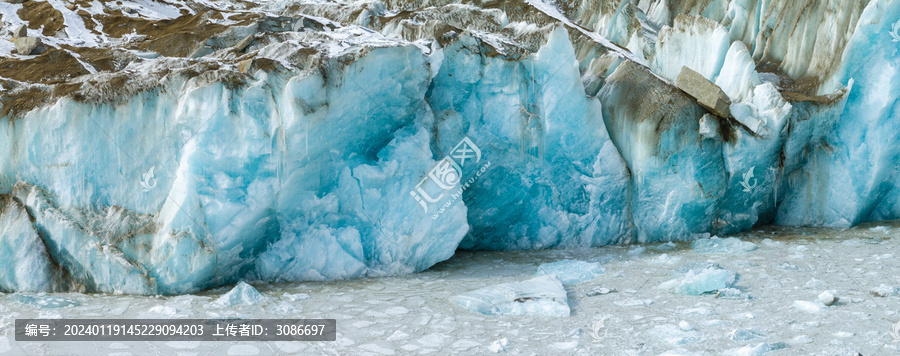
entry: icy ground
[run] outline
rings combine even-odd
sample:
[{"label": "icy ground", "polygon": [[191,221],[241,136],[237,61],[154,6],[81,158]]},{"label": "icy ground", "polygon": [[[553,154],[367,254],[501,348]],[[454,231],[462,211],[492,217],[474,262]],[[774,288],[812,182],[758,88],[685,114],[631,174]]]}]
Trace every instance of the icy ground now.
[{"label": "icy ground", "polygon": [[[737,235],[742,241],[754,243],[757,249],[729,249],[727,254],[714,253],[707,243],[699,254],[687,243],[526,252],[458,252],[453,258],[422,273],[405,276],[339,281],[256,286],[266,299],[243,299],[257,305],[217,306],[215,301],[231,290],[232,286],[194,295],[167,297],[55,294],[42,309],[23,302],[49,298],[35,294],[8,294],[0,296],[0,314],[7,317],[0,325],[0,335],[10,332],[13,318],[98,318],[114,317],[141,318],[296,317],[337,319],[338,338],[337,342],[303,343],[299,342],[243,343],[184,342],[132,343],[17,343],[10,337],[0,340],[0,354],[29,354],[142,355],[146,354],[223,355],[315,354],[389,355],[422,354],[488,354],[496,352],[518,355],[660,355],[755,355],[763,349],[778,349],[766,355],[888,355],[900,352],[900,344],[892,335],[892,327],[900,318],[900,281],[897,277],[900,230],[900,222],[865,226],[846,230],[768,228]],[[576,260],[601,263],[605,271],[585,282],[565,285],[572,314],[568,317],[490,316],[474,313],[450,301],[452,297],[485,287],[534,279],[540,264],[564,260]],[[733,291],[696,296],[680,295],[659,286],[681,275],[681,268],[714,264],[738,274]],[[817,297],[826,290],[839,298],[831,307],[820,303]]]}]

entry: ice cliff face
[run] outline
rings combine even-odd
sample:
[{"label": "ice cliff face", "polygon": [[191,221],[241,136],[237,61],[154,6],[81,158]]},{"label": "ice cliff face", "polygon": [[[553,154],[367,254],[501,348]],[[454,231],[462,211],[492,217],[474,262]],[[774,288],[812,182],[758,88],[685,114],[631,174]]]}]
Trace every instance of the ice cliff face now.
[{"label": "ice cliff face", "polygon": [[[418,272],[450,257],[456,249],[531,249],[687,239],[706,233],[728,234],[766,223],[846,227],[863,221],[900,218],[900,125],[895,122],[900,81],[895,79],[900,36],[900,4],[888,1],[853,2],[584,0],[572,2],[512,1],[377,1],[179,2],[175,1],[96,3],[38,0],[0,4],[0,262],[0,290],[33,291],[73,290],[144,294],[186,293],[239,280],[300,281]],[[684,66],[700,74],[703,84],[686,92],[676,84]],[[728,115],[707,108],[699,95],[721,93],[727,98]]]}]

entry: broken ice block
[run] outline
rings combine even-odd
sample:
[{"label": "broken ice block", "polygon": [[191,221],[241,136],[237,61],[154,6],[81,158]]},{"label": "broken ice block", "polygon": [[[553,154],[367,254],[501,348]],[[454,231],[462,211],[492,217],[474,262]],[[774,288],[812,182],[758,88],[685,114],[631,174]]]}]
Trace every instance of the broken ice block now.
[{"label": "broken ice block", "polygon": [[591,280],[600,274],[604,273],[602,266],[598,263],[587,262],[578,260],[563,260],[555,262],[541,264],[538,268],[537,275],[552,275],[565,285],[576,284]]},{"label": "broken ice block", "polygon": [[570,316],[570,311],[566,291],[560,281],[555,276],[546,275],[524,281],[508,283],[490,286],[460,295],[452,297],[452,301],[474,312],[486,315],[523,315],[546,316]]}]

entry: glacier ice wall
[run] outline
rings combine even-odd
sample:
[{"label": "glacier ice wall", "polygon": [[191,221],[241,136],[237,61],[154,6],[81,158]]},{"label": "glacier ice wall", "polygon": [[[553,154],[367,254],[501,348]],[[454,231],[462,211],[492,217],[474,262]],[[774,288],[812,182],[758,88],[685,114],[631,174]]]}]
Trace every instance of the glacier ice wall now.
[{"label": "glacier ice wall", "polygon": [[[696,2],[607,0],[554,4],[538,0],[464,4],[440,0],[423,7],[418,2],[278,1],[247,9],[207,6],[207,15],[150,12],[160,30],[136,25],[132,36],[108,26],[89,32],[82,21],[61,18],[65,32],[26,30],[44,44],[31,56],[0,44],[0,259],[0,291],[74,291],[175,295],[242,280],[299,281],[390,275],[421,271],[450,257],[457,248],[498,250],[598,246],[622,243],[677,240],[742,231],[763,224],[848,226],[871,220],[900,218],[900,125],[896,124],[899,3],[883,0],[848,3],[734,0]],[[684,66],[694,70],[729,97],[731,117],[716,117],[675,84]],[[29,23],[17,14],[22,5],[0,3],[1,27]],[[103,23],[108,17],[92,7],[84,19]]]},{"label": "glacier ice wall", "polygon": [[[817,225],[847,227],[869,220],[884,220],[900,218],[898,206],[897,185],[900,168],[900,150],[898,144],[900,129],[896,119],[899,110],[900,84],[897,79],[897,59],[899,55],[896,45],[897,24],[900,20],[900,4],[887,1],[869,3],[861,15],[856,28],[842,56],[842,64],[828,83],[853,83],[842,106],[835,108],[836,114],[831,120],[831,130],[823,136],[823,142],[809,159],[811,163],[804,169],[791,190],[792,205],[783,205],[777,222],[792,225]],[[802,195],[794,199],[793,194]]]},{"label": "glacier ice wall", "polygon": [[434,111],[439,152],[446,152],[465,134],[483,147],[482,153],[491,163],[491,169],[480,177],[476,185],[463,194],[473,231],[462,241],[461,248],[492,249],[529,249],[559,246],[600,246],[628,241],[631,233],[630,199],[625,188],[630,180],[624,163],[609,138],[597,98],[587,98],[581,85],[574,51],[563,28],[557,27],[549,36],[548,42],[531,58],[513,61],[507,58],[485,55],[489,49],[478,37],[466,36],[443,48],[443,59],[429,91],[429,102]]},{"label": "glacier ice wall", "polygon": [[[603,115],[613,139],[631,169],[634,221],[640,241],[656,241],[671,238],[687,238],[694,234],[712,230],[716,215],[715,206],[724,189],[725,179],[721,139],[707,139],[700,134],[700,121],[706,112],[692,98],[653,75],[649,70],[631,62],[627,62],[618,67],[598,94],[604,108]],[[643,94],[648,100],[631,100]]]},{"label": "glacier ice wall", "polygon": [[[279,281],[343,278],[419,271],[450,257],[468,229],[465,204],[455,205],[438,222],[425,215],[407,193],[434,163],[425,126],[433,118],[424,98],[429,72],[422,52],[415,46],[366,48],[353,63],[335,63],[326,70],[303,73],[258,71],[237,88],[211,73],[191,78],[178,74],[166,78],[160,88],[142,92],[120,103],[93,104],[67,100],[28,113],[23,119],[3,121],[9,153],[2,175],[15,177],[19,183],[3,182],[9,200],[27,206],[34,225],[17,223],[7,227],[29,242],[48,249],[22,258],[58,260],[75,283],[90,291],[126,293],[184,293],[244,278]],[[34,228],[44,232],[42,240],[34,241]],[[23,289],[11,281],[9,289]]]}]

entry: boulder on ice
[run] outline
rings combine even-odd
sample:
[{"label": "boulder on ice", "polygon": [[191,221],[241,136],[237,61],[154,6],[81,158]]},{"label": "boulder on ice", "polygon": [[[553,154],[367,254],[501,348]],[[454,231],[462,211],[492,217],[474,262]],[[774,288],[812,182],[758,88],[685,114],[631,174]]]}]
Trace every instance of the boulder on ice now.
[{"label": "boulder on ice", "polygon": [[685,66],[684,66],[678,76],[676,83],[677,87],[696,99],[699,105],[716,115],[726,119],[731,117],[730,107],[731,101],[723,90],[718,86],[695,71]]}]

